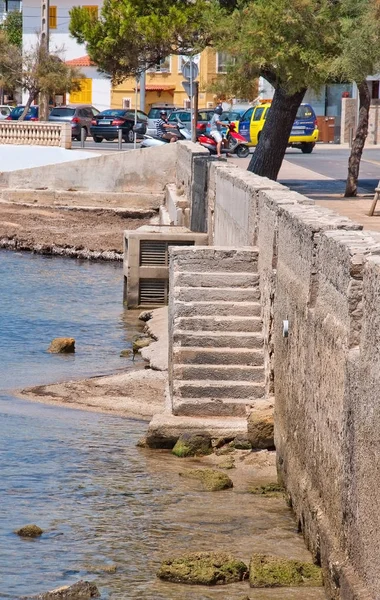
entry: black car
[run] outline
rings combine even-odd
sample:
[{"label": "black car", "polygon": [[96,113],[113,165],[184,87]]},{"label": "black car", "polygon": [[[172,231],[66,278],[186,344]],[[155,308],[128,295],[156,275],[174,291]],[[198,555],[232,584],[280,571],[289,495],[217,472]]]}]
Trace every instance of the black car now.
[{"label": "black car", "polygon": [[[108,109],[101,112],[92,119],[90,128],[90,132],[95,142],[100,143],[104,139],[110,141],[118,139],[118,133],[121,128],[122,132],[122,137],[125,142],[134,142],[135,110],[126,109]],[[147,121],[148,117],[143,111],[137,111],[137,125],[136,130],[139,136],[146,132]]]}]

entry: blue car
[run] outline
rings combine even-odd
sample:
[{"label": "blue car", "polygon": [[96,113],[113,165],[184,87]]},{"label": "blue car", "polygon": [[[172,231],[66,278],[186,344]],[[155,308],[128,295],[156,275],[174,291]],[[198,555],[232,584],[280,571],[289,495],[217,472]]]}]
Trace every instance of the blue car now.
[{"label": "blue car", "polygon": [[[34,105],[30,106],[29,110],[24,120],[29,121],[38,121],[38,106]],[[18,120],[22,114],[24,110],[25,106],[18,106],[13,108],[10,114],[6,119],[7,120]]]}]

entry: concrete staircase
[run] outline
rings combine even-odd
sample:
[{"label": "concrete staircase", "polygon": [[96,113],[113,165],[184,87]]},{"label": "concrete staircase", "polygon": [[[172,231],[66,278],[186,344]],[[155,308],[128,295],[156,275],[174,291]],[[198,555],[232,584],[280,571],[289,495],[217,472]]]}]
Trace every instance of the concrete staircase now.
[{"label": "concrete staircase", "polygon": [[238,249],[199,247],[173,249],[170,279],[171,288],[169,314],[170,338],[169,362],[170,366],[169,377],[172,414],[185,417],[219,417],[246,418],[252,407],[257,407],[263,401],[265,393],[265,378],[259,280],[257,269],[258,251],[254,248]]}]

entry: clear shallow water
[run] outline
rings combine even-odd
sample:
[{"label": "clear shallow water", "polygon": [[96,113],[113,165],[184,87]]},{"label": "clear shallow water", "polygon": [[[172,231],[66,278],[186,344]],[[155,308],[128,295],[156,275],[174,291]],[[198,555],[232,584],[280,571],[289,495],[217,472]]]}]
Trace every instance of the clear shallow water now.
[{"label": "clear shallow water", "polygon": [[[162,583],[156,579],[155,573],[163,557],[176,551],[226,549],[247,561],[253,551],[273,552],[302,559],[308,557],[302,539],[296,532],[294,519],[282,499],[253,498],[240,486],[218,494],[199,492],[191,481],[179,477],[179,472],[197,461],[176,459],[168,453],[138,449],[135,444],[145,431],[146,423],[100,414],[30,403],[13,398],[9,390],[22,386],[117,369],[126,363],[117,357],[134,333],[122,308],[122,273],[119,265],[81,263],[76,261],[0,252],[1,311],[0,322],[0,445],[0,600],[38,593],[85,578],[96,582],[104,600],[239,600],[247,594],[254,600],[315,600],[324,598],[323,590],[249,590],[247,583],[211,589]],[[46,347],[55,335],[73,335],[77,340],[78,354],[70,358],[46,354]],[[39,540],[23,540],[12,532],[26,523],[36,523],[45,531]],[[117,571],[108,572],[110,566]]]}]

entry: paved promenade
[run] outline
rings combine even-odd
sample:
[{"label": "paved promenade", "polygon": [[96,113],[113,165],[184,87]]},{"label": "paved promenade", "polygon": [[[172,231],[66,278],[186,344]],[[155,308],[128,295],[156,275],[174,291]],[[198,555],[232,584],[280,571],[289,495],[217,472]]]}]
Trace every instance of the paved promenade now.
[{"label": "paved promenade", "polygon": [[[294,164],[284,159],[279,175],[278,181],[293,190],[303,194],[315,200],[318,205],[326,207],[358,223],[362,224],[364,229],[374,231],[380,232],[380,200],[374,216],[369,217],[368,214],[373,198],[374,194],[368,194],[368,190],[358,189],[359,194],[357,198],[349,199],[344,199],[344,190],[345,184],[340,180],[325,176],[315,171]],[[244,159],[237,159],[229,159],[239,167],[247,168],[250,158]],[[380,167],[379,169],[379,180],[380,178]]]}]

